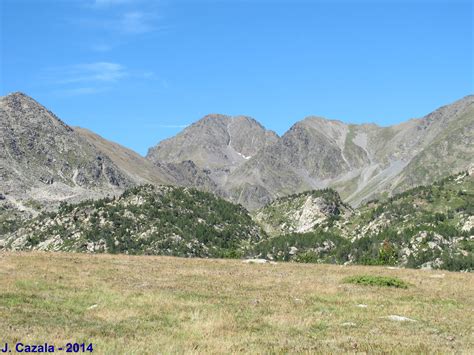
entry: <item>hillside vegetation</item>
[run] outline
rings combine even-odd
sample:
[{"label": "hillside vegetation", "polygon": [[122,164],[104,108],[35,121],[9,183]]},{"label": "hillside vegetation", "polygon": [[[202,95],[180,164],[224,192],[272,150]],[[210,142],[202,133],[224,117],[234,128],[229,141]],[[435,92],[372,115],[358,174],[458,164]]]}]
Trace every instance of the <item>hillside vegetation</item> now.
[{"label": "hillside vegetation", "polygon": [[[439,181],[429,186],[421,186],[397,195],[383,202],[372,201],[351,213],[340,214],[340,202],[334,205],[334,201],[340,201],[339,197],[327,197],[338,193],[321,192],[320,195],[326,196],[325,203],[306,205],[302,202],[310,193],[296,195],[277,200],[256,212],[257,220],[262,221],[264,227],[271,231],[280,230],[281,234],[258,243],[254,248],[255,255],[276,260],[311,262],[356,263],[375,265],[397,265],[411,267],[421,267],[442,268],[452,270],[474,270],[474,177],[466,171]],[[305,229],[305,233],[285,232],[292,231],[292,222],[313,227]],[[334,206],[328,214],[324,206]],[[312,214],[307,213],[308,208],[312,209]]]},{"label": "hillside vegetation", "polygon": [[26,222],[16,221],[9,213],[0,219],[0,229],[7,232],[7,238],[0,242],[6,249],[29,250],[76,251],[81,252],[168,255],[191,257],[262,258],[271,260],[319,263],[386,265],[420,268],[438,268],[456,271],[474,271],[474,177],[465,172],[444,179],[434,184],[415,188],[383,201],[373,201],[355,210],[344,204],[336,191],[329,189],[301,193],[278,199],[253,214],[254,220],[242,206],[233,204],[211,194],[190,188],[146,185],[129,189],[117,198],[107,198],[95,201],[85,201],[76,205],[62,204],[57,212],[44,213],[35,219]]},{"label": "hillside vegetation", "polygon": [[31,249],[61,251],[78,251],[83,252],[169,255],[193,257],[237,257],[243,255],[245,246],[261,239],[264,234],[252,220],[245,209],[208,193],[189,188],[182,188],[167,186],[155,187],[149,184],[127,190],[118,198],[106,198],[95,201],[85,201],[75,205],[62,204],[57,212],[42,214],[37,218],[25,224],[5,240],[7,248],[16,249]]},{"label": "hillside vegetation", "polygon": [[322,190],[312,190],[279,198],[254,213],[254,219],[261,224],[267,233],[274,235],[285,234],[293,232],[304,232],[312,230],[316,226],[322,226],[331,225],[336,221],[344,217],[349,217],[352,213],[352,208],[344,203],[337,192],[331,189],[324,189]]}]

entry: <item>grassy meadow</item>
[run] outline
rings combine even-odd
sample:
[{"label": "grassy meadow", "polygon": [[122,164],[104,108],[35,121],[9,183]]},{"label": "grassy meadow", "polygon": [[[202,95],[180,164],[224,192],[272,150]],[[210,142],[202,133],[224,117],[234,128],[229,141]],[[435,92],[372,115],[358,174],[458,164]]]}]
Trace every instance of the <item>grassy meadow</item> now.
[{"label": "grassy meadow", "polygon": [[[269,264],[245,264],[238,260],[190,259],[167,257],[28,252],[17,253],[3,252],[0,256],[0,347],[6,342],[65,344],[70,341],[94,343],[94,353],[121,354],[168,353],[278,353],[295,352],[318,353],[361,352],[426,353],[474,353],[474,274],[362,266],[343,266],[287,263]],[[392,277],[400,279],[406,287],[390,287]],[[407,317],[409,321],[398,321],[387,318],[392,315]],[[381,284],[373,276],[383,276]],[[349,283],[355,279],[361,283]]]}]

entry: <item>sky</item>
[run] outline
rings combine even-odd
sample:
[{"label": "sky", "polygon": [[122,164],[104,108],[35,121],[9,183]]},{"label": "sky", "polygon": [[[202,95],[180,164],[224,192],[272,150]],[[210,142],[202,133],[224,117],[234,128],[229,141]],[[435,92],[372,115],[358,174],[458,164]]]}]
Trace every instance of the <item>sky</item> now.
[{"label": "sky", "polygon": [[145,155],[147,149],[209,113],[250,116],[281,135],[295,123],[307,116],[314,115],[351,123],[373,122],[385,126],[422,116],[439,107],[474,93],[473,45],[473,2],[469,0],[324,0],[320,1],[218,0],[0,0],[0,95],[21,91],[37,100],[70,125],[84,127]]}]

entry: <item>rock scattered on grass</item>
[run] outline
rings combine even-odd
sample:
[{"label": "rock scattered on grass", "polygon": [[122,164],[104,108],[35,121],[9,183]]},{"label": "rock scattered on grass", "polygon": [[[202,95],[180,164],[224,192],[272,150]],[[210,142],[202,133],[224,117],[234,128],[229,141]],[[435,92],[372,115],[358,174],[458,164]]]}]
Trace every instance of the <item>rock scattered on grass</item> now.
[{"label": "rock scattered on grass", "polygon": [[435,275],[431,275],[428,277],[433,278],[444,278],[445,276],[445,274],[433,274]]},{"label": "rock scattered on grass", "polygon": [[352,322],[347,322],[340,324],[345,327],[355,327],[356,325],[356,323]]},{"label": "rock scattered on grass", "polygon": [[407,317],[395,315],[388,315],[390,316],[380,317],[381,318],[382,318],[394,321],[401,322],[416,322],[416,320]]},{"label": "rock scattered on grass", "polygon": [[278,263],[276,262],[265,259],[246,259],[241,261],[244,263],[251,264],[271,264],[273,265]]},{"label": "rock scattered on grass", "polygon": [[252,264],[262,264],[269,263],[269,261],[265,259],[247,259],[242,261],[243,263]]}]

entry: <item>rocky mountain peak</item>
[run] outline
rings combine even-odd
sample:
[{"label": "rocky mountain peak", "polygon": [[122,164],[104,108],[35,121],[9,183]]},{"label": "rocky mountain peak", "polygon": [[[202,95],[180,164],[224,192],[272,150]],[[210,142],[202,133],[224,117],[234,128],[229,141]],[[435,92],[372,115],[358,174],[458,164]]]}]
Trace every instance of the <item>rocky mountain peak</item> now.
[{"label": "rocky mountain peak", "polygon": [[23,93],[15,93],[0,98],[0,190],[6,193],[9,201],[15,204],[23,205],[25,201],[34,201],[51,205],[61,200],[73,199],[77,200],[112,193],[117,189],[125,188],[131,183],[110,159],[79,136],[76,132],[43,106]]},{"label": "rocky mountain peak", "polygon": [[9,113],[8,116],[17,119],[25,120],[24,124],[43,124],[45,119],[47,119],[48,123],[54,125],[58,124],[68,131],[72,131],[72,128],[66,124],[53,113],[47,109],[45,107],[29,96],[21,92],[15,92],[0,98],[0,109]]},{"label": "rocky mountain peak", "polygon": [[200,168],[209,169],[218,175],[216,179],[224,179],[229,172],[253,156],[260,149],[277,141],[279,137],[273,132],[267,130],[252,118],[244,116],[229,116],[217,114],[208,115],[186,128],[176,136],[165,140],[149,150],[146,158],[154,162],[182,163],[182,161],[191,160]]},{"label": "rocky mountain peak", "polygon": [[15,92],[8,94],[2,99],[7,103],[8,103],[12,106],[18,108],[16,109],[20,109],[22,105],[22,102],[26,103],[30,102],[34,102],[37,103],[36,101],[24,93],[22,92]]}]

